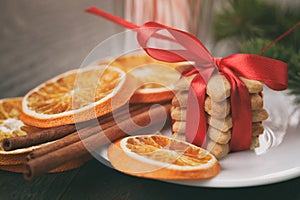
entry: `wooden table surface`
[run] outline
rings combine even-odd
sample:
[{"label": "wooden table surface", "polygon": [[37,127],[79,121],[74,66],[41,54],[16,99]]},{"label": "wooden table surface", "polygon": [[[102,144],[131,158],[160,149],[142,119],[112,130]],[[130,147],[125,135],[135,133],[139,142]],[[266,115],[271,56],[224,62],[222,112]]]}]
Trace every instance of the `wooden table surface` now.
[{"label": "wooden table surface", "polygon": [[[1,26],[0,33],[0,94],[1,98],[21,96],[40,83],[67,70],[79,67],[83,59],[97,44],[113,34],[124,30],[110,22],[88,15],[82,11],[90,5],[96,5],[110,12],[122,15],[123,0],[106,1],[102,0],[66,0],[62,1],[58,0],[45,1],[33,0],[2,0],[0,4],[0,22]],[[187,198],[204,199],[227,199],[231,198],[246,199],[300,199],[300,178],[270,185],[244,188],[220,189],[182,186],[159,181],[137,178],[122,174],[102,164],[96,160],[91,160],[80,168],[66,172],[44,175],[32,181],[24,180],[22,174],[0,171],[0,199],[133,199],[182,199]],[[295,155],[295,159],[299,159],[299,155]]]}]

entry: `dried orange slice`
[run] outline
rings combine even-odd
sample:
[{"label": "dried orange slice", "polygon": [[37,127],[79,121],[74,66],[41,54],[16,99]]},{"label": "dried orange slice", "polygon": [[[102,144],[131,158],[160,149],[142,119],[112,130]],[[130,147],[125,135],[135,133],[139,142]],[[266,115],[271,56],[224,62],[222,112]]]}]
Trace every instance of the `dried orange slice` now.
[{"label": "dried orange slice", "polygon": [[21,115],[21,119],[26,123],[38,127],[51,127],[89,120],[106,114],[123,105],[130,99],[136,88],[136,79],[131,75],[126,73],[118,68],[112,67],[103,66],[92,66],[81,69],[72,70],[62,74],[38,86],[25,95],[22,104],[23,113]]},{"label": "dried orange slice", "polygon": [[120,57],[116,59],[111,62],[107,61],[99,62],[102,63],[108,63],[113,66],[117,67],[125,71],[129,72],[139,80],[142,86],[135,92],[130,101],[133,103],[141,103],[160,102],[170,100],[174,96],[173,91],[173,83],[180,79],[180,74],[174,69],[183,63],[169,63],[163,62],[156,60],[145,54],[139,54],[135,53],[133,54],[129,54]]},{"label": "dried orange slice", "polygon": [[108,157],[113,167],[120,171],[131,175],[148,178],[176,180],[185,179],[205,179],[213,177],[219,173],[220,169],[219,163],[215,157],[204,149],[183,141],[160,135],[141,135],[137,136],[132,136],[121,139],[114,143],[112,143],[108,149]]}]

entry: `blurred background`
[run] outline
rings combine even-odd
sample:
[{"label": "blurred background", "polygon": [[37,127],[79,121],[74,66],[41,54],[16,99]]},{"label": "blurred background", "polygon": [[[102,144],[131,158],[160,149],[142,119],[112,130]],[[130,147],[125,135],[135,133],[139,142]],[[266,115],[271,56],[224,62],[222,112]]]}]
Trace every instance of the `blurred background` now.
[{"label": "blurred background", "polygon": [[78,68],[85,57],[96,45],[110,36],[123,30],[122,28],[110,22],[90,15],[83,11],[88,7],[94,5],[112,13],[118,13],[121,17],[123,10],[123,0],[100,1],[98,0],[66,0],[62,1],[58,0],[45,1],[33,0],[4,0],[0,2],[0,22],[1,26],[0,33],[0,67],[1,71],[0,76],[0,98],[17,96],[21,96],[31,89],[44,81],[70,69]]},{"label": "blurred background", "polygon": [[[138,24],[151,20],[158,21],[193,33],[211,50],[214,56],[225,56],[235,52],[252,53],[256,54],[266,45],[295,24],[300,21],[299,12],[300,0],[158,0],[150,0],[146,1],[138,0],[66,0],[62,1],[56,0],[47,1],[31,0],[1,0],[0,5],[0,70],[0,98],[21,96],[35,86],[56,75],[71,69],[78,68],[85,57],[95,46],[109,37],[124,30],[110,21],[95,17],[84,12],[86,8],[93,5]],[[295,94],[300,94],[300,27],[287,37],[268,50],[264,55],[288,62],[290,66],[289,77],[291,91]]]}]

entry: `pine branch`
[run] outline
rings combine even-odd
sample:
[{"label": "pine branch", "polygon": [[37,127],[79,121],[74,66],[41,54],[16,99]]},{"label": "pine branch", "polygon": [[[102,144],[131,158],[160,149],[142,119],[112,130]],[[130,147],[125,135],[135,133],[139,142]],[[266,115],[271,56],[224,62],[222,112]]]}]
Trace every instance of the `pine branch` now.
[{"label": "pine branch", "polygon": [[[260,0],[244,0],[240,1],[236,0],[229,0],[229,7],[224,7],[223,11],[215,16],[214,27],[215,25],[215,34],[214,36],[217,41],[227,38],[237,38],[240,42],[239,47],[241,52],[246,53],[258,54],[261,49],[262,49],[277,37],[289,29],[300,20],[300,12],[293,12],[289,10],[282,10],[274,5],[270,5]],[[284,61],[289,64],[289,70],[288,75],[290,92],[299,96],[298,100],[300,104],[300,27],[299,28],[295,30],[289,35],[281,40],[266,51],[265,51],[264,56]]]},{"label": "pine branch", "polygon": [[[300,13],[287,10],[284,12],[279,8],[272,5],[267,4],[260,0],[244,0],[240,1],[230,0],[229,3],[229,7],[224,4],[223,7],[223,11],[214,17],[215,39],[220,40],[230,36],[238,37],[242,40],[257,37],[264,37],[274,39],[274,36],[278,36],[291,27],[300,20]],[[293,40],[296,38],[290,38],[286,41],[295,41],[300,45],[300,40]]]}]

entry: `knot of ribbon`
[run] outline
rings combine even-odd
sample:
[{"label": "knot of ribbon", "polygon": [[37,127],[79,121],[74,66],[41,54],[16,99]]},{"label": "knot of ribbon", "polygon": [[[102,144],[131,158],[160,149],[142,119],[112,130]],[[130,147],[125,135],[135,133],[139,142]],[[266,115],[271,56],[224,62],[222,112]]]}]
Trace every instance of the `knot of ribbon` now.
[{"label": "knot of ribbon", "polygon": [[[123,19],[105,12],[95,7],[91,7],[86,11],[104,17],[125,27],[133,30],[137,32],[137,41],[147,54],[155,59],[166,62],[179,62],[190,61],[194,63],[194,68],[188,71],[184,72],[183,76],[195,75],[190,85],[188,97],[186,124],[186,140],[199,146],[204,146],[206,141],[207,121],[204,107],[207,83],[214,73],[219,73],[225,76],[231,86],[230,96],[232,123],[233,121],[232,132],[232,136],[230,142],[230,150],[235,151],[248,150],[251,144],[252,130],[252,113],[249,92],[244,82],[240,80],[240,76],[265,83],[268,87],[274,90],[283,90],[287,88],[287,78],[288,68],[287,64],[281,61],[256,55],[248,54],[235,54],[222,58],[217,58],[213,57],[204,45],[193,35],[183,31],[154,22],[148,22],[140,26],[135,25]],[[181,49],[163,49],[150,47],[149,42],[150,38],[157,38],[170,41],[180,45]],[[167,31],[172,37],[161,34],[161,31]]]}]

